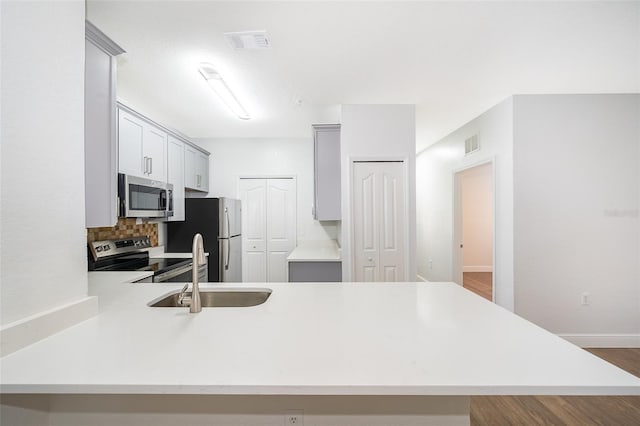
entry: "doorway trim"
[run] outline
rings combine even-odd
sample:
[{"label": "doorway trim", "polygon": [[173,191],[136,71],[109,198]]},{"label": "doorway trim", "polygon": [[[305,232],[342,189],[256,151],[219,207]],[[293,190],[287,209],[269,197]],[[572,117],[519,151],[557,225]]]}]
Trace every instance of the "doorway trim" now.
[{"label": "doorway trim", "polygon": [[[368,162],[399,162],[403,163],[403,183],[405,190],[404,204],[406,212],[410,212],[409,177],[409,157],[392,156],[384,157],[354,156],[349,158],[349,192],[350,196],[348,201],[349,205],[349,252],[350,250],[349,259],[350,264],[348,270],[350,275],[349,280],[352,281],[355,276],[355,257],[356,255],[354,247],[355,237],[355,223],[353,203],[354,179],[355,163]],[[405,253],[403,265],[405,272],[405,281],[409,279],[410,273],[410,221],[406,220],[404,225],[405,239]],[[344,267],[343,269],[343,277],[344,275]]]},{"label": "doorway trim", "polygon": [[460,179],[463,172],[476,167],[490,164],[492,168],[492,172],[491,177],[492,199],[492,302],[496,302],[496,210],[497,206],[496,169],[496,162],[495,155],[463,166],[452,170],[452,175],[453,198],[452,203],[453,218],[452,223],[452,265],[452,280],[462,286],[463,280],[463,265],[462,252],[459,247],[462,235],[461,188],[461,183]]}]

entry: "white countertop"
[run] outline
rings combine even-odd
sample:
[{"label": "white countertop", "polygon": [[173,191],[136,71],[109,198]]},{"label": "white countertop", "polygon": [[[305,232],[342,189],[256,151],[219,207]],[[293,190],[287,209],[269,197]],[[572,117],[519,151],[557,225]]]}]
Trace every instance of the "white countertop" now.
[{"label": "white countertop", "polygon": [[[94,272],[90,276],[90,294],[99,296],[100,314],[1,359],[0,391],[6,393],[109,393],[142,394],[425,395],[538,394],[640,394],[640,379],[635,377],[452,283],[389,283],[255,284],[250,287],[268,287],[274,291],[264,304],[247,308],[204,308],[199,314],[190,314],[187,308],[150,308],[146,304],[164,293],[181,287],[180,283],[122,284]],[[243,284],[206,284],[202,287],[251,288]]]},{"label": "white countertop", "polygon": [[152,271],[90,271],[88,274],[90,282],[96,285],[102,285],[130,283],[153,276],[154,272]]},{"label": "white countertop", "polygon": [[286,259],[290,262],[310,262],[341,261],[341,250],[335,240],[327,240],[323,241],[301,241],[298,245],[290,254]]},{"label": "white countertop", "polygon": [[[145,250],[149,253],[149,258],[179,258],[177,259],[186,258],[192,258],[192,252],[183,252],[179,253],[165,252],[165,246],[155,246]],[[209,256],[209,252],[205,252],[205,256]]]}]

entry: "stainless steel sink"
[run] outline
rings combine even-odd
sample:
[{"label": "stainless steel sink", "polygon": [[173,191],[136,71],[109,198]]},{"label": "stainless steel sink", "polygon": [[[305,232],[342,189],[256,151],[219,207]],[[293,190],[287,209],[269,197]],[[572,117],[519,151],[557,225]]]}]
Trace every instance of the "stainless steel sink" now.
[{"label": "stainless steel sink", "polygon": [[[236,290],[218,289],[212,289],[210,290],[200,290],[201,303],[201,307],[249,307],[259,305],[265,302],[269,297],[271,293],[271,289],[240,289]],[[176,290],[152,301],[147,304],[151,307],[189,307],[188,303],[182,304],[179,301],[180,290]],[[191,291],[185,293],[186,296],[191,296]]]}]

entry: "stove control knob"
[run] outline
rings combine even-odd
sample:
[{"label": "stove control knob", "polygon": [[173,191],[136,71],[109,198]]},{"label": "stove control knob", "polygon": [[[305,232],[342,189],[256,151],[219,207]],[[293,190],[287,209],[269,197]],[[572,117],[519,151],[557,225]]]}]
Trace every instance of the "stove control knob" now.
[{"label": "stove control knob", "polygon": [[103,248],[104,251],[106,251],[110,250],[110,246],[108,245],[104,245]]},{"label": "stove control knob", "polygon": [[102,246],[96,246],[95,250],[97,251],[95,252],[102,252]]}]

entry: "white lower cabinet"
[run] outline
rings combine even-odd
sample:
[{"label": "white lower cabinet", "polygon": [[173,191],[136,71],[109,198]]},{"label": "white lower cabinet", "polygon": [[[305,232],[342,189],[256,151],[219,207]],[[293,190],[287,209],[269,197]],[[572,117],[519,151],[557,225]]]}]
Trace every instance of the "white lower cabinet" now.
[{"label": "white lower cabinet", "polygon": [[295,261],[291,261],[289,264],[289,271],[288,282],[342,282],[342,261]]},{"label": "white lower cabinet", "polygon": [[173,203],[174,215],[168,218],[168,221],[185,221],[185,175],[184,171],[185,167],[185,143],[170,135],[168,136],[167,165],[167,182],[173,185]]}]

